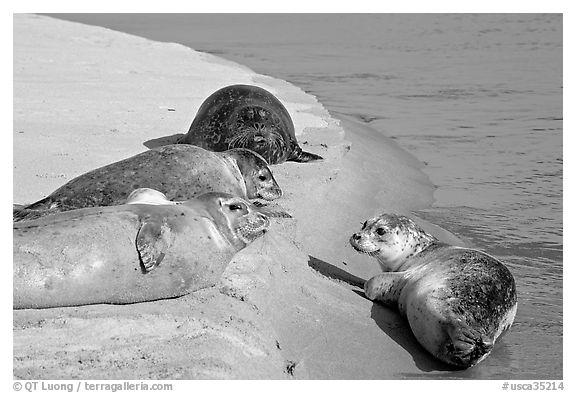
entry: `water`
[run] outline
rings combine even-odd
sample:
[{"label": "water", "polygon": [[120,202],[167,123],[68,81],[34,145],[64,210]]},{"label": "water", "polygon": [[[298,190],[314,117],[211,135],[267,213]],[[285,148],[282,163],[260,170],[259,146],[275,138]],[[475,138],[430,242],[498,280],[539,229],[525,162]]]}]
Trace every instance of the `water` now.
[{"label": "water", "polygon": [[537,379],[562,379],[563,289],[562,193],[563,171],[562,140],[562,15],[517,14],[303,15],[96,15],[87,15],[60,15],[65,19],[103,26],[160,41],[176,42],[244,64],[258,72],[287,80],[316,96],[330,112],[350,115],[393,138],[403,147],[428,165],[423,169],[437,186],[434,206],[417,214],[452,231],[475,246],[495,255],[508,265],[516,278],[519,297],[519,307],[515,325],[489,359],[473,370],[439,376],[460,378]]}]

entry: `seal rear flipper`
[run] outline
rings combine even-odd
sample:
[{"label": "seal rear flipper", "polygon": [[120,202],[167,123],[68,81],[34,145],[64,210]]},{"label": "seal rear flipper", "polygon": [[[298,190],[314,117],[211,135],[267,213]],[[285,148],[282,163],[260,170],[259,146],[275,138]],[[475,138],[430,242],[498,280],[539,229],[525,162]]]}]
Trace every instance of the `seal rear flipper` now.
[{"label": "seal rear flipper", "polygon": [[450,339],[445,346],[445,360],[454,365],[465,368],[472,367],[484,359],[491,351],[493,347],[493,342],[486,336],[464,324],[460,324],[463,326],[452,326],[448,333]]},{"label": "seal rear flipper", "polygon": [[171,244],[170,228],[166,223],[155,221],[147,221],[141,226],[136,239],[136,246],[144,273],[149,273],[159,265],[165,256],[166,253]]},{"label": "seal rear flipper", "polygon": [[406,282],[406,277],[404,272],[390,272],[377,275],[373,277],[365,283],[364,288],[365,294],[368,299],[382,303],[390,307],[397,307],[400,294]]},{"label": "seal rear flipper", "polygon": [[323,160],[323,157],[320,156],[309,152],[303,151],[300,147],[296,145],[293,150],[291,155],[288,157],[287,161],[302,162],[306,162],[318,160]]},{"label": "seal rear flipper", "polygon": [[13,222],[16,222],[24,220],[29,220],[39,218],[50,213],[60,211],[61,204],[57,201],[53,201],[50,197],[46,197],[38,201],[28,205],[13,204]]},{"label": "seal rear flipper", "polygon": [[19,209],[13,207],[13,222],[17,222],[25,220],[32,220],[40,218],[50,214],[57,211],[47,210],[40,210],[28,209],[27,207],[23,207]]},{"label": "seal rear flipper", "polygon": [[25,205],[13,204],[13,222],[19,221],[20,219],[26,215],[25,209]]}]

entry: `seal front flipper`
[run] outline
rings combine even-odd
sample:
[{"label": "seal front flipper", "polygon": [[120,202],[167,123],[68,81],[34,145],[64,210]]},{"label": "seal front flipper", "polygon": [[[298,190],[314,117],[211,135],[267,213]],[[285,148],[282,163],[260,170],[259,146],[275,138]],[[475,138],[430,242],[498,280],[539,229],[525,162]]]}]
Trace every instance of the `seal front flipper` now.
[{"label": "seal front flipper", "polygon": [[406,282],[406,276],[405,272],[390,272],[386,273],[380,274],[373,277],[365,283],[364,288],[365,294],[368,299],[379,302],[391,307],[397,307],[400,294]]},{"label": "seal front flipper", "polygon": [[282,208],[278,206],[265,205],[259,204],[260,206],[257,204],[252,203],[257,207],[257,211],[267,216],[267,217],[278,218],[293,218],[293,216]]},{"label": "seal front flipper", "polygon": [[276,205],[265,204],[257,200],[253,200],[249,202],[251,202],[253,206],[257,207],[257,211],[269,217],[276,218],[293,218],[293,216],[281,207]]},{"label": "seal front flipper", "polygon": [[152,220],[143,223],[139,230],[136,240],[136,246],[144,273],[149,273],[159,265],[165,256],[166,253],[171,244],[171,232],[168,223]]},{"label": "seal front flipper", "polygon": [[323,160],[323,157],[320,156],[309,152],[304,151],[297,145],[295,145],[293,150],[291,154],[287,159],[287,161],[302,162],[307,162],[317,160]]}]

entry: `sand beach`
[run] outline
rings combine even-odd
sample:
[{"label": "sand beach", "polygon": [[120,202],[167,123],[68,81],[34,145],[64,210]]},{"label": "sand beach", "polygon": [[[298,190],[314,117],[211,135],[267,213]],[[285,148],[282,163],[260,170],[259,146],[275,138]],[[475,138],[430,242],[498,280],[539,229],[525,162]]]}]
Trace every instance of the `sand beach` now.
[{"label": "sand beach", "polygon": [[[174,140],[178,134],[185,133],[203,100],[220,87],[238,83],[253,84],[269,90],[284,103],[294,122],[298,139],[307,151],[322,155],[326,160],[309,164],[285,163],[271,167],[285,195],[276,202],[294,215],[292,220],[274,220],[270,232],[236,255],[218,285],[175,299],[128,305],[99,305],[13,312],[13,377],[20,379],[381,379],[424,378],[446,375],[448,368],[423,351],[398,313],[368,301],[359,288],[339,279],[349,274],[366,280],[380,271],[372,259],[354,252],[347,240],[366,218],[385,211],[408,213],[431,205],[434,186],[421,170],[422,164],[391,140],[347,118],[333,118],[317,99],[285,81],[258,74],[238,64],[176,44],[156,42],[106,29],[34,15],[14,15],[14,122],[13,203],[33,203],[80,174]],[[435,225],[419,220],[424,228],[442,240],[457,245],[464,244],[455,236]]]}]

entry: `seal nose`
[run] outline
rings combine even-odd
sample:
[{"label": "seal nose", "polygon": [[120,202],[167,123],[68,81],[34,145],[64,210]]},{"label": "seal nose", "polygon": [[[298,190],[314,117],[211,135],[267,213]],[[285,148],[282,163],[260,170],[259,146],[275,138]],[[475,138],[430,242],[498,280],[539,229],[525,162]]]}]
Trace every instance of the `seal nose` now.
[{"label": "seal nose", "polygon": [[267,229],[270,223],[269,217],[264,214],[257,211],[257,216],[262,226],[265,226]]},{"label": "seal nose", "polygon": [[352,239],[356,241],[360,240],[361,239],[361,235],[359,233],[355,233],[352,235]]}]

